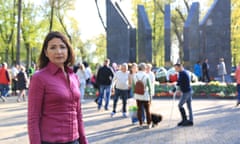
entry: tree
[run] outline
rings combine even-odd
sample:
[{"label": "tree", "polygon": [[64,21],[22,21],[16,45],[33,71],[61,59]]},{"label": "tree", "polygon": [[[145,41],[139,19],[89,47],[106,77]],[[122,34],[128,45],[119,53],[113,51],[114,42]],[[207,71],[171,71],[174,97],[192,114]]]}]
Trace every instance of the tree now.
[{"label": "tree", "polygon": [[107,26],[105,24],[100,11],[98,1],[99,0],[95,0],[95,3],[97,10],[99,18],[102,24],[104,29],[105,29],[106,32],[107,30]]},{"label": "tree", "polygon": [[139,4],[144,5],[145,8],[148,15],[149,20],[152,27],[152,35],[153,41],[152,39],[153,53],[153,63],[157,65],[164,65],[164,45],[163,41],[164,35],[164,31],[163,27],[164,23],[163,19],[164,15],[163,14],[158,8],[159,5],[163,5],[163,1],[155,0],[133,0],[132,3],[132,4],[134,11],[132,18],[136,26],[137,24],[137,5]]},{"label": "tree", "polygon": [[232,0],[231,3],[232,1],[232,6],[231,23],[231,44],[233,60],[233,65],[236,66],[240,61],[240,40],[239,42],[240,36],[240,1],[238,0]]},{"label": "tree", "polygon": [[[71,33],[69,32],[69,28],[71,28],[66,26],[65,20],[67,19],[66,16],[67,11],[75,9],[74,8],[75,0],[46,0],[42,7],[42,11],[45,13],[45,17],[48,17],[49,19],[49,31],[57,30],[60,31],[64,32],[67,36],[70,41],[71,42],[72,42]],[[62,27],[59,27],[59,23],[60,25]]]},{"label": "tree", "polygon": [[16,63],[19,64],[20,64],[20,49],[21,41],[20,43],[21,39],[21,29],[20,31],[21,27],[21,20],[22,6],[22,0],[18,0],[18,13],[17,28],[17,48],[16,52],[17,50],[16,55]]},{"label": "tree", "polygon": [[10,48],[12,48],[11,51],[11,60],[14,60],[14,48],[16,48],[12,45],[15,45],[14,40],[14,36],[16,29],[15,25],[16,23],[15,16],[16,18],[16,0],[0,0],[0,10],[1,8],[0,15],[0,45],[1,43],[0,52],[0,60],[5,61],[8,63],[10,62],[8,57],[9,55]]},{"label": "tree", "polygon": [[[38,45],[38,40],[41,35],[40,33],[41,33],[43,27],[41,27],[40,23],[37,21],[39,14],[40,9],[35,5],[33,3],[29,3],[23,2],[22,19],[21,29],[23,42],[23,45],[26,51],[25,52],[21,52],[21,56],[26,56],[25,63],[26,61],[26,66],[29,67],[31,63],[36,63],[36,58],[33,52]],[[34,26],[33,24],[34,22]]]},{"label": "tree", "polygon": [[104,58],[105,60],[107,56],[106,55],[106,34],[101,34],[97,36],[98,37],[93,38],[92,42],[96,45],[96,49],[93,54],[94,56],[98,56],[94,58],[97,59],[98,62],[103,62],[104,60]]}]

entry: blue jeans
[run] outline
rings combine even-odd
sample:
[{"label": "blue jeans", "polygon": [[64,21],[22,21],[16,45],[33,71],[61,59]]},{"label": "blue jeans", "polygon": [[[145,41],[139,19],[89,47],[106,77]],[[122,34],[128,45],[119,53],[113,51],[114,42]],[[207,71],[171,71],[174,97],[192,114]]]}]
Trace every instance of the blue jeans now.
[{"label": "blue jeans", "polygon": [[119,98],[120,96],[122,99],[122,104],[123,104],[122,108],[122,112],[126,112],[126,108],[128,95],[128,90],[121,90],[116,88],[115,91],[114,99],[113,108],[113,112],[117,113],[116,112],[117,103]]},{"label": "blue jeans", "polygon": [[239,103],[240,101],[240,84],[237,84],[237,89],[238,95],[237,99]]},{"label": "blue jeans", "polygon": [[80,97],[82,101],[84,99],[85,91],[86,83],[84,82],[82,83],[80,83],[80,89],[79,87],[80,90],[80,95],[81,93]]},{"label": "blue jeans", "polygon": [[129,98],[133,98],[134,97],[133,90],[134,89],[130,88],[129,93]]},{"label": "blue jeans", "polygon": [[0,84],[0,88],[1,96],[7,97],[6,96],[8,95],[9,89],[9,85],[7,84]]},{"label": "blue jeans", "polygon": [[99,91],[98,104],[98,109],[100,110],[102,105],[102,101],[104,97],[104,91],[106,91],[105,98],[105,108],[104,106],[105,110],[108,110],[109,102],[111,94],[111,86],[109,85],[100,85]]},{"label": "blue jeans", "polygon": [[193,121],[192,104],[191,106],[192,98],[192,92],[186,92],[181,94],[183,95],[181,97],[178,105],[179,109],[184,107],[183,106],[186,102],[187,104],[187,106],[189,114],[189,120],[192,121]]}]

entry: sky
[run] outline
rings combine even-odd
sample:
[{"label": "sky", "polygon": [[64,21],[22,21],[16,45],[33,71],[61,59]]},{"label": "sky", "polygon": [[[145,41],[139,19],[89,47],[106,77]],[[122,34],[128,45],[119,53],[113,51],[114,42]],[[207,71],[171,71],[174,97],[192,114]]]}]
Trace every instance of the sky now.
[{"label": "sky", "polygon": [[[77,0],[76,5],[76,9],[74,13],[76,14],[75,18],[79,21],[79,25],[81,33],[81,37],[83,40],[84,41],[100,34],[101,33],[105,33],[103,26],[99,18],[95,2],[95,0]],[[126,15],[131,15],[131,0],[122,0],[122,7]],[[101,11],[101,15],[103,16],[104,21],[106,21],[106,16],[105,18],[106,13],[105,6],[105,0],[98,0],[99,7]]]}]

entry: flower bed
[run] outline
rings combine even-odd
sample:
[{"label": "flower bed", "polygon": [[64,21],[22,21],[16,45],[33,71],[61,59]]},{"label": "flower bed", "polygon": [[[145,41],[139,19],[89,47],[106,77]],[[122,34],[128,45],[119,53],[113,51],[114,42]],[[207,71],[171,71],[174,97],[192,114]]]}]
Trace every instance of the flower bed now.
[{"label": "flower bed", "polygon": [[[198,83],[192,84],[193,93],[193,97],[204,97],[208,98],[208,97],[227,98],[235,98],[236,96],[236,85],[235,83],[231,83],[225,84],[227,83],[221,83],[213,81],[207,84],[205,83]],[[156,84],[155,87],[155,96],[160,97],[166,97],[174,95],[168,91],[173,89],[174,86],[170,86],[166,84],[159,84],[161,85]],[[93,96],[95,97],[97,93],[96,89],[87,87],[85,91],[87,97],[88,96]]]},{"label": "flower bed", "polygon": [[[192,84],[193,94],[193,96],[198,97],[210,97],[208,96],[215,97],[220,97],[224,98],[229,97],[227,98],[232,97],[232,98],[236,97],[236,84],[232,83],[227,84],[225,83],[221,83],[213,81],[207,84],[203,83],[200,83]],[[168,92],[172,89],[173,89],[173,86],[169,86],[165,84],[161,84],[159,85],[155,85],[155,95],[158,96],[172,96],[172,94]]]}]

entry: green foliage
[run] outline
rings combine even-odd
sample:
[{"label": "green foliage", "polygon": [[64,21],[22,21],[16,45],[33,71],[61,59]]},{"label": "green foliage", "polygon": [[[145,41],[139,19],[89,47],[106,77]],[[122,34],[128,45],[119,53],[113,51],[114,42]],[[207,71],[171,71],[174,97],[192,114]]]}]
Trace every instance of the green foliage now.
[{"label": "green foliage", "polygon": [[94,38],[93,37],[93,42],[96,46],[96,51],[94,51],[93,55],[98,57],[95,58],[98,60],[95,60],[99,63],[100,62],[101,64],[104,60],[105,58],[106,60],[106,46],[107,48],[106,43],[106,35],[104,34],[100,34],[100,35]]},{"label": "green foliage", "polygon": [[[78,26],[78,22],[72,16],[68,16],[67,12],[74,9],[75,0],[48,0],[38,4],[28,1],[22,1],[22,7],[21,30],[21,34],[20,59],[21,63],[27,64],[31,62],[36,62],[41,50],[43,40],[48,32],[49,28],[51,8],[52,8],[50,4],[54,1],[53,25],[52,30],[59,31],[65,33],[71,41],[74,48],[81,45],[80,31]],[[0,0],[0,46],[0,62],[7,61],[10,65],[15,61],[16,55],[16,48],[17,26],[17,0]]]},{"label": "green foliage", "polygon": [[151,0],[148,1],[144,0],[132,0],[132,5],[134,10],[133,17],[133,21],[137,26],[137,5],[144,5],[146,11],[148,15],[149,20],[152,27],[152,35],[153,39],[152,43],[153,49],[153,63],[157,65],[164,65],[164,21],[164,17],[163,13],[159,10],[158,6],[161,5],[163,5],[163,1]]},{"label": "green foliage", "polygon": [[9,58],[10,54],[10,50],[13,50],[14,46],[14,36],[16,29],[15,24],[16,26],[16,19],[15,21],[16,13],[16,2],[12,0],[0,0],[0,10],[1,8],[0,15],[0,46],[1,44],[0,51],[0,60],[1,62],[4,61],[8,62],[15,56],[11,55],[11,58]]},{"label": "green foliage", "polygon": [[[213,94],[218,95],[223,97],[226,96],[235,96],[236,90],[236,85],[234,84],[219,85],[205,84],[200,84],[198,85],[192,85],[193,93],[194,96],[207,96]],[[168,93],[169,91],[169,90],[173,89],[173,86],[163,85],[155,85],[155,94],[163,92]],[[222,92],[222,96],[221,94]]]},{"label": "green foliage", "polygon": [[236,66],[240,61],[240,40],[239,42],[240,36],[240,1],[238,0],[232,0],[231,3],[232,1],[232,6],[231,23],[231,44],[233,60],[233,65]]}]

